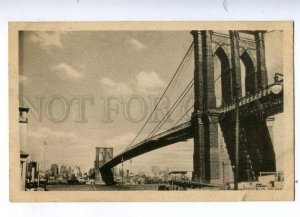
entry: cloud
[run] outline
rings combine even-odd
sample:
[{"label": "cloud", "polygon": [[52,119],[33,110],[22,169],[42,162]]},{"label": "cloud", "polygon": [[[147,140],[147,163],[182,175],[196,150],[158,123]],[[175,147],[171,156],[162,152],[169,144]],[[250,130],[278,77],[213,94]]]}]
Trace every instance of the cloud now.
[{"label": "cloud", "polygon": [[132,95],[133,93],[137,93],[139,92],[147,94],[158,94],[162,88],[166,87],[166,83],[160,78],[160,75],[153,71],[151,72],[141,72],[136,75],[136,79],[130,87],[130,85],[123,82],[118,82],[106,77],[101,79],[100,82],[102,86],[102,87],[107,94],[114,95]]},{"label": "cloud", "polygon": [[166,84],[160,77],[156,72],[152,71],[153,72],[140,72],[136,77],[137,83],[136,81],[137,87],[139,90],[145,93],[155,94],[158,93],[159,89],[160,89],[166,86]]},{"label": "cloud", "polygon": [[30,36],[30,40],[34,43],[39,45],[42,49],[49,49],[54,47],[59,48],[63,48],[62,42],[61,41],[62,35],[67,34],[64,32],[46,32],[40,31],[42,32],[35,32]]},{"label": "cloud", "polygon": [[23,86],[27,86],[29,82],[28,77],[24,76],[25,75],[20,75],[19,78],[20,85],[21,83]]},{"label": "cloud", "polygon": [[100,81],[101,84],[104,89],[104,90],[107,94],[114,95],[129,95],[133,93],[132,89],[126,84],[122,82],[117,82],[108,78],[102,78]]},{"label": "cloud", "polygon": [[142,50],[146,48],[146,46],[142,43],[139,41],[135,39],[131,38],[129,41],[129,42],[133,47],[134,48],[137,50]]},{"label": "cloud", "polygon": [[58,76],[64,79],[65,78],[71,78],[78,79],[82,77],[83,76],[82,73],[81,73],[77,71],[71,66],[65,63],[61,63],[57,65],[52,68],[55,72],[56,71]]}]

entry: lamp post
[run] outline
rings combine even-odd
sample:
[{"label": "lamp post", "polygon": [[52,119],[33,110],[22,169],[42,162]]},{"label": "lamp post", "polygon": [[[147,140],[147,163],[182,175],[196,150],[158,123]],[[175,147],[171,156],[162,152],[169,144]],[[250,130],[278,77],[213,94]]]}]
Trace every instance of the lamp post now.
[{"label": "lamp post", "polygon": [[235,168],[234,185],[234,190],[238,190],[239,170],[239,87],[237,87],[236,95],[236,99],[235,118]]},{"label": "lamp post", "polygon": [[223,189],[225,190],[226,189],[225,184],[225,165],[228,165],[226,164],[222,161],[222,171],[223,181],[222,179],[223,183]]}]

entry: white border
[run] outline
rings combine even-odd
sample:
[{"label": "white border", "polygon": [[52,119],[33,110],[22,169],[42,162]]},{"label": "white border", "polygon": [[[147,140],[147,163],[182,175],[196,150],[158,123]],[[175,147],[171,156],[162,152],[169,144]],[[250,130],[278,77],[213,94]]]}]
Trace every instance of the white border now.
[{"label": "white border", "polygon": [[[279,0],[273,1],[269,0],[263,1],[255,0],[244,2],[236,0],[224,0],[199,1],[187,0],[183,1],[167,0],[163,1],[121,0],[100,1],[74,0],[63,1],[59,0],[35,2],[31,0],[23,1],[12,0],[8,1],[0,0],[0,48],[1,52],[0,59],[0,98],[3,102],[1,106],[1,117],[0,121],[1,131],[0,158],[0,204],[1,216],[41,216],[45,217],[62,215],[79,216],[134,216],[192,216],[196,215],[215,216],[259,216],[263,215],[274,216],[296,216],[299,212],[300,203],[298,199],[299,191],[299,184],[296,184],[296,202],[262,202],[232,203],[228,202],[222,203],[54,203],[9,203],[8,164],[8,60],[8,21],[84,21],[125,20],[187,20],[200,21],[209,20],[213,21],[236,20],[295,20],[295,60],[299,60],[299,44],[297,40],[300,29],[298,28],[300,5],[300,1]],[[298,91],[300,82],[297,73],[299,66],[299,61],[295,61],[295,112],[299,106]],[[296,123],[296,161],[295,178],[299,180],[299,149],[297,145],[299,130]],[[296,121],[299,120],[299,114],[295,113]]]}]

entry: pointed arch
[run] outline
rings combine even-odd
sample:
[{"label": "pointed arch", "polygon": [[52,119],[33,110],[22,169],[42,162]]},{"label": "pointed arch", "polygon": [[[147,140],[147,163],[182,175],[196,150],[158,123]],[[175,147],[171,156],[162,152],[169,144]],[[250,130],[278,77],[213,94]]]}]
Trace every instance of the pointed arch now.
[{"label": "pointed arch", "polygon": [[245,67],[246,76],[245,77],[245,90],[246,94],[251,94],[255,93],[257,86],[257,77],[255,72],[255,68],[251,57],[247,51],[245,49],[244,51],[240,57]]},{"label": "pointed arch", "polygon": [[240,47],[239,53],[242,54],[245,52],[247,52],[247,53],[252,61],[253,65],[255,69],[257,68],[256,59],[256,54],[254,54],[255,52],[253,54],[253,50],[252,50],[249,48],[246,49],[245,47]]},{"label": "pointed arch", "polygon": [[221,65],[221,73],[220,78],[215,78],[217,79],[221,79],[221,86],[222,100],[222,105],[230,103],[232,99],[232,77],[230,67],[230,63],[228,55],[222,46],[219,46],[215,51],[215,56],[217,56],[220,61]]},{"label": "pointed arch", "polygon": [[212,50],[214,56],[215,56],[217,51],[219,48],[223,49],[223,50],[229,59],[230,53],[230,47],[227,47],[229,46],[222,43],[214,43],[215,45]]}]

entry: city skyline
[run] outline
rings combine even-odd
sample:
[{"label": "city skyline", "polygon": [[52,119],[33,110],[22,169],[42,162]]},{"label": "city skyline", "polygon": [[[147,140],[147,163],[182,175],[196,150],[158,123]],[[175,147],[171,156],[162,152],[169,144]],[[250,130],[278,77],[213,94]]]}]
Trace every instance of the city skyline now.
[{"label": "city skyline", "polygon": [[[35,108],[30,108],[28,130],[28,145],[31,150],[32,158],[39,160],[43,142],[46,141],[49,149],[47,155],[49,159],[55,157],[55,162],[63,164],[72,164],[77,163],[86,170],[93,167],[95,156],[95,146],[114,147],[114,153],[118,154],[125,149],[143,124],[145,118],[138,122],[130,121],[120,113],[113,112],[111,118],[114,122],[105,122],[107,117],[103,117],[104,102],[102,99],[109,96],[120,96],[124,98],[136,94],[145,98],[152,96],[159,96],[166,86],[184,54],[192,41],[192,37],[188,31],[167,32],[117,32],[100,31],[98,32],[25,32],[21,33],[22,47],[20,73],[21,92],[36,106],[38,101],[33,97],[40,96],[46,97],[44,102],[55,96],[61,96],[68,100],[75,96],[92,96],[94,100],[94,105],[87,100],[85,113],[87,122],[76,122],[78,113],[75,103],[71,105],[68,118],[58,124],[49,120],[43,111],[41,122],[37,120],[32,112]],[[136,171],[162,163],[175,170],[192,170],[193,141],[189,140],[159,150],[160,154],[154,151],[124,163],[125,167],[131,170]],[[281,58],[282,42],[281,32],[276,31],[266,35],[266,61],[269,78],[271,80],[275,72],[282,73],[282,62]],[[284,150],[280,146],[283,141],[280,134],[276,136],[274,145],[276,156],[280,157]],[[55,103],[53,114],[62,114],[61,106]],[[281,114],[275,118],[274,128],[280,128]],[[139,111],[132,109],[132,116],[137,115]],[[282,164],[278,158],[278,165]],[[118,132],[117,134],[110,129]]]}]

